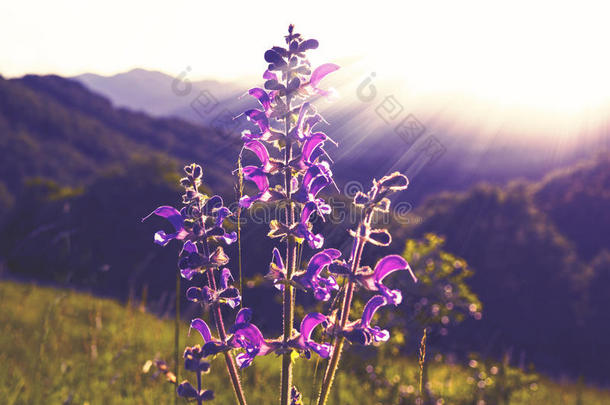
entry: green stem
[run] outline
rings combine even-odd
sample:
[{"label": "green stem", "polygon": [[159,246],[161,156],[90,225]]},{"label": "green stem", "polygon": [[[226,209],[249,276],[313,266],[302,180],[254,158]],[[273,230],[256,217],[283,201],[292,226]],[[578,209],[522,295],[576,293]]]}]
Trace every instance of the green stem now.
[{"label": "green stem", "polygon": [[[317,404],[320,405],[325,405],[328,399],[337,370],[344,345],[346,339],[341,335],[337,335],[333,345],[333,352],[327,366],[320,391]],[[349,319],[349,314],[351,306],[355,284],[354,277],[350,277],[348,283],[343,300],[339,328],[336,332],[340,333],[345,327]],[[357,235],[355,236],[354,245],[352,252],[351,274],[354,275],[360,266],[360,263],[366,240]],[[373,212],[367,212],[364,217],[363,225],[369,227]],[[359,232],[361,224],[357,229],[357,234]]]},{"label": "green stem", "polygon": [[[174,351],[174,367],[176,379],[176,383],[179,384],[180,382],[179,375],[180,377],[180,345],[179,341],[180,331],[180,294],[181,276],[179,268],[176,272],[176,285],[175,314],[175,329],[174,344],[175,342]],[[174,404],[177,405],[178,403],[178,396],[173,394],[174,398]]]},{"label": "green stem", "polygon": [[[286,99],[286,103],[288,110],[288,114],[285,120],[285,133],[286,137],[285,156],[285,170],[284,185],[288,202],[286,209],[286,220],[289,227],[294,223],[294,208],[291,198],[291,170],[288,164],[292,158],[292,144],[289,136],[291,116],[290,107],[290,98],[287,94]],[[291,338],[294,321],[294,291],[293,287],[289,285],[285,285],[283,295],[283,341],[286,342]],[[280,399],[282,405],[288,405],[289,401],[290,390],[292,385],[292,365],[291,352],[289,351],[282,355],[281,391]],[[296,249],[297,245],[295,240],[290,234],[287,239],[287,247],[286,260],[287,270],[286,279],[290,280],[295,269],[296,265]],[[289,82],[289,76],[287,73],[286,84]]]},{"label": "green stem", "polygon": [[[247,404],[235,362],[233,357],[230,352],[224,352],[225,361],[226,363],[228,372],[233,386],[234,392],[240,405],[245,405]],[[213,316],[218,334],[222,342],[226,342],[227,336],[222,316],[222,313],[219,305],[214,305],[213,311]],[[216,290],[216,284],[215,279],[212,273],[212,269],[207,271],[209,285],[212,289]]]},{"label": "green stem", "polygon": [[[241,232],[241,207],[238,207],[237,212],[237,223],[238,257],[239,281],[239,290],[242,296],[240,302],[240,308],[243,308],[244,302],[243,278],[242,275],[242,255]],[[243,182],[242,151],[240,153],[238,159],[238,181],[239,197],[238,202],[243,196],[244,185]]]},{"label": "green stem", "polygon": [[[197,371],[197,380],[198,390],[198,394],[201,392],[202,388],[202,375],[201,371]],[[203,405],[203,401],[198,395],[197,400],[198,405]]]}]

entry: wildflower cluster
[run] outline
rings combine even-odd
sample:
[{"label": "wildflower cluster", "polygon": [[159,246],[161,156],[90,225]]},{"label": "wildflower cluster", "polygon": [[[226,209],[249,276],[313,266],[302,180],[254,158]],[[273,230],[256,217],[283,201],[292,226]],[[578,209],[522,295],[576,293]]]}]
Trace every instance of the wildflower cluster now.
[{"label": "wildflower cluster", "polygon": [[[187,289],[186,295],[189,300],[211,308],[219,340],[225,344],[228,340],[220,308],[223,304],[233,308],[240,305],[241,295],[238,289],[230,285],[232,278],[230,270],[224,266],[228,264],[229,259],[220,244],[231,244],[238,238],[235,232],[228,233],[223,226],[224,220],[232,214],[219,195],[207,196],[199,191],[203,171],[200,165],[192,164],[184,168],[186,176],[179,181],[186,191],[182,197],[183,207],[179,210],[170,206],[162,206],[153,211],[146,219],[153,214],[167,219],[175,230],[169,234],[161,230],[155,233],[153,241],[163,247],[173,240],[183,241],[178,264],[181,276],[198,284]],[[196,399],[198,403],[213,399],[214,395],[212,391],[202,389],[202,374],[208,372],[210,365],[204,359],[210,355],[205,346],[196,345],[185,349],[183,357],[186,370],[195,372],[197,377],[197,389],[187,380],[178,385],[177,392],[181,397]],[[234,359],[230,353],[225,352],[226,365],[238,400],[241,405],[246,404]],[[204,337],[204,343],[211,339],[211,333],[204,321],[195,318],[191,323]],[[207,285],[202,284],[207,280]]]},{"label": "wildflower cluster", "polygon": [[[353,239],[352,249],[348,259],[341,259],[342,251],[324,247],[324,236],[314,231],[312,221],[317,216],[323,220],[332,210],[319,193],[326,189],[336,188],[326,145],[334,142],[316,127],[323,119],[311,102],[316,98],[333,96],[333,91],[320,88],[321,80],[339,68],[336,64],[323,64],[313,70],[305,52],[319,47],[316,40],[303,38],[291,25],[285,38],[286,47],[274,46],[263,54],[268,66],[264,74],[264,88],[252,88],[247,93],[260,102],[260,108],[250,109],[241,114],[257,128],[242,132],[243,150],[253,154],[245,157],[257,162],[241,168],[242,177],[252,185],[252,191],[240,198],[239,209],[247,209],[256,203],[276,203],[285,208],[283,216],[270,222],[269,238],[278,238],[280,244],[273,249],[267,277],[283,295],[283,334],[276,338],[266,338],[253,321],[253,310],[243,307],[237,312],[233,325],[226,331],[220,306],[224,305],[234,309],[241,305],[240,291],[231,285],[232,277],[227,265],[229,259],[219,245],[213,252],[209,246],[234,242],[237,235],[224,231],[223,220],[232,215],[219,196],[208,197],[198,192],[202,169],[195,164],[185,168],[187,175],[181,182],[186,191],[183,197],[184,207],[179,211],[171,207],[160,207],[153,213],[168,219],[174,228],[174,233],[156,232],[155,242],[164,246],[171,240],[183,241],[179,264],[182,277],[197,282],[200,274],[207,275],[207,285],[194,285],[187,290],[187,299],[211,307],[218,337],[214,337],[208,324],[201,318],[191,320],[191,327],[200,333],[204,344],[185,350],[186,368],[197,372],[199,383],[201,373],[210,367],[202,359],[219,354],[224,354],[235,393],[240,404],[246,404],[236,369],[250,366],[257,357],[274,353],[282,357],[282,375],[280,399],[282,405],[302,403],[301,395],[292,382],[292,366],[296,355],[308,359],[314,354],[329,359],[319,395],[318,405],[326,404],[345,341],[365,345],[387,341],[390,336],[388,331],[372,325],[375,312],[384,306],[401,304],[402,292],[384,285],[385,277],[397,271],[410,271],[409,264],[399,255],[390,255],[379,260],[373,269],[360,265],[365,245],[388,246],[392,237],[386,229],[376,229],[371,226],[374,214],[389,212],[391,194],[407,188],[408,180],[403,174],[395,173],[374,181],[369,193],[358,192],[353,203],[363,211],[362,221],[349,233]],[[298,331],[294,329],[295,293],[296,289],[311,294],[318,300],[340,302],[341,306],[326,314],[311,311],[302,318]],[[373,291],[373,295],[365,306],[360,318],[350,321],[352,299],[355,289]],[[205,392],[183,383],[178,393],[203,401]],[[303,250],[312,252],[311,258],[302,264]],[[317,328],[323,340],[313,338]]]}]

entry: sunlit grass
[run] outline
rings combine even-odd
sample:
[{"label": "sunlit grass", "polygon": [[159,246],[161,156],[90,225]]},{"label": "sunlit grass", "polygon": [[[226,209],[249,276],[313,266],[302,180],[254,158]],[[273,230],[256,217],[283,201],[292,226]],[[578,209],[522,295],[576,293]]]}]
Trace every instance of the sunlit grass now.
[{"label": "sunlit grass", "polygon": [[[144,374],[141,367],[151,358],[172,359],[173,327],[171,320],[162,320],[137,308],[75,292],[2,281],[0,288],[0,394],[1,404],[172,404],[174,399],[173,386],[151,372]],[[376,366],[372,370],[378,378],[373,380],[365,367],[370,363],[348,355],[343,363],[345,367],[338,375],[335,389],[330,399],[331,404],[411,404],[418,392],[419,368],[416,360],[381,355],[375,360]],[[536,391],[524,390],[514,394],[510,404],[606,404],[610,402],[610,392],[585,387],[578,384],[558,384],[543,379],[538,382]],[[429,367],[429,379],[432,392],[443,397],[445,404],[473,404],[473,389],[466,381],[470,373],[467,367],[432,361]],[[265,404],[279,396],[279,359],[270,356],[257,359],[253,366],[242,372],[250,404]],[[233,404],[233,396],[221,358],[213,360],[212,373],[204,375],[204,386],[216,392],[218,404]],[[298,360],[294,380],[308,403],[311,395],[315,361]],[[188,328],[185,321],[182,335],[188,344],[198,343],[198,336],[187,337]],[[320,362],[317,373],[318,381],[324,366]]]}]

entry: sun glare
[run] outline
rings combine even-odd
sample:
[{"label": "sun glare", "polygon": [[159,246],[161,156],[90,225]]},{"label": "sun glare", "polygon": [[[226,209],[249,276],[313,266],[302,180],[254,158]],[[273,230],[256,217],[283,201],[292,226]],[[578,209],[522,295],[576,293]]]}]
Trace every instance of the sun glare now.
[{"label": "sun glare", "polygon": [[[265,66],[254,68],[242,60],[257,60],[269,42],[276,41],[275,33],[292,21],[300,31],[313,33],[323,41],[314,61],[359,59],[366,68],[363,74],[375,72],[380,80],[390,81],[403,98],[433,113],[443,109],[459,117],[466,127],[486,116],[486,120],[506,125],[551,133],[574,133],[586,119],[588,128],[606,124],[603,109],[610,105],[610,55],[607,51],[610,26],[606,21],[610,7],[601,2],[518,1],[502,3],[479,1],[451,2],[377,2],[364,6],[312,1],[308,7],[282,2],[262,7],[247,1],[237,7],[221,2],[205,3],[177,2],[170,7],[162,3],[109,1],[84,7],[77,2],[65,1],[32,5],[25,2],[4,3],[0,8],[0,36],[20,39],[3,44],[0,60],[1,74],[11,76],[33,73],[55,73],[69,76],[87,72],[113,74],[137,67],[162,71],[175,76],[189,65],[195,77],[239,81]],[[54,11],[62,20],[48,20],[44,17]],[[255,24],[261,17],[270,23]],[[27,13],[28,6],[40,13]]]}]

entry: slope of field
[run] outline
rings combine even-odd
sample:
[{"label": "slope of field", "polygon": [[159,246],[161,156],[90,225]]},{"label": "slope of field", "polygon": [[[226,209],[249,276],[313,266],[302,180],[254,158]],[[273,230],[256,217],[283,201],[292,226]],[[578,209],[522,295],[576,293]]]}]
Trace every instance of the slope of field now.
[{"label": "slope of field", "polygon": [[[124,306],[113,301],[71,291],[3,281],[0,285],[0,360],[0,396],[3,404],[173,404],[173,387],[152,372],[143,373],[143,365],[151,358],[172,358],[173,324],[145,312],[140,303]],[[344,362],[344,371],[338,377],[332,404],[412,404],[416,397],[419,375],[418,362],[408,359],[391,357],[386,347],[375,356],[363,359],[348,355]],[[588,388],[578,384],[559,384],[540,379],[535,383],[513,391],[509,404],[607,404],[610,400],[610,392]],[[429,363],[430,390],[443,399],[443,404],[472,404],[480,393],[468,381],[473,372],[467,367],[447,364],[437,359]],[[250,404],[267,404],[277,396],[279,360],[272,356],[257,359],[254,365],[242,372]],[[212,373],[204,376],[204,386],[217,392],[215,404],[234,403],[220,358],[212,361]],[[307,404],[311,395],[315,361],[297,360],[295,382],[303,393]],[[198,337],[194,334],[187,338],[188,345],[198,343]],[[188,331],[185,321],[181,336],[186,339]]]}]

